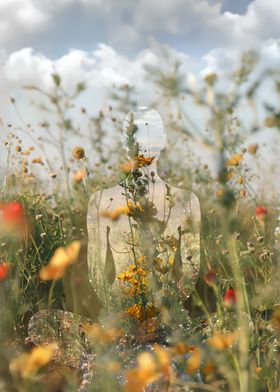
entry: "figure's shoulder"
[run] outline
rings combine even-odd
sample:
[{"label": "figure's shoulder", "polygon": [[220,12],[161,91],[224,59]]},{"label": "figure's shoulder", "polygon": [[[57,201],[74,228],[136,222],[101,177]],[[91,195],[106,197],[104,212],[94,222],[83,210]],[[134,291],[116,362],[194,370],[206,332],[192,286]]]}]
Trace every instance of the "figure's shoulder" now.
[{"label": "figure's shoulder", "polygon": [[176,203],[183,205],[184,205],[188,204],[190,208],[194,211],[199,215],[201,214],[200,207],[200,203],[199,198],[197,194],[191,190],[185,188],[177,187],[173,185],[171,186],[170,187],[170,192],[174,199]]},{"label": "figure's shoulder", "polygon": [[179,187],[178,187],[175,185],[174,184],[170,185],[167,183],[166,184],[168,188],[169,188],[172,195],[176,196],[186,202],[192,202],[197,204],[201,203],[199,202],[199,198],[196,193],[191,190],[185,188]]},{"label": "figure's shoulder", "polygon": [[100,203],[106,203],[113,202],[113,204],[124,199],[123,191],[124,193],[124,191],[122,186],[118,184],[117,185],[94,192],[91,196],[89,200],[89,205],[88,203],[89,208],[92,207],[100,205]]}]

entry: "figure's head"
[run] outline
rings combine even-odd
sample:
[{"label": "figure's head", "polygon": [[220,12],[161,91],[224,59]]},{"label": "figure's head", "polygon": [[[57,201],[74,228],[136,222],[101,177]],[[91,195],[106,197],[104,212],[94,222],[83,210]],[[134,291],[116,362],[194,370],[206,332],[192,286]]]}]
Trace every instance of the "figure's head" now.
[{"label": "figure's head", "polygon": [[139,155],[144,155],[144,157],[153,157],[157,160],[161,151],[165,146],[166,135],[164,129],[161,117],[156,110],[145,107],[141,107],[135,111],[129,112],[125,118],[123,128],[123,144],[129,158],[133,158],[134,153],[133,150],[133,144],[137,145]]}]

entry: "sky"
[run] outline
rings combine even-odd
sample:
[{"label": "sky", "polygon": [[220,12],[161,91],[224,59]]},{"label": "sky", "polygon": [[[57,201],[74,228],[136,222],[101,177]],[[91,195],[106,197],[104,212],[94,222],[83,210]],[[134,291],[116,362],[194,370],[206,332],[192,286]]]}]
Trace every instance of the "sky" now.
[{"label": "sky", "polygon": [[111,46],[120,53],[131,57],[148,46],[150,36],[155,38],[197,58],[202,55],[217,47],[254,44],[261,39],[276,38],[279,34],[278,24],[280,15],[277,11],[278,0],[154,0],[51,0],[0,0],[0,46],[9,53],[27,47],[32,47],[36,52],[40,52],[53,59],[63,55],[73,48],[91,52],[96,49],[99,43],[104,43]]},{"label": "sky", "polygon": [[[241,52],[249,48],[260,50],[263,56],[262,60],[265,65],[280,64],[280,13],[279,0],[116,0],[0,0],[0,58],[1,66],[0,81],[5,90],[12,89],[18,85],[31,81],[47,85],[51,82],[47,74],[50,69],[55,67],[71,78],[94,76],[97,83],[108,84],[113,80],[117,82],[129,81],[131,75],[141,72],[141,68],[148,62],[155,62],[157,56],[151,47],[156,42],[170,46],[178,57],[186,63],[190,70],[203,73],[215,71],[227,71],[237,64]],[[130,75],[129,69],[122,70],[125,65],[134,70]]]},{"label": "sky", "polygon": [[[148,65],[160,65],[161,61],[157,51],[158,44],[168,45],[172,50],[173,55],[182,61],[188,74],[198,77],[210,72],[230,72],[237,64],[243,50],[256,48],[261,54],[261,67],[280,66],[280,13],[279,0],[77,0],[0,0],[0,83],[1,87],[0,104],[0,117],[11,121],[15,114],[9,102],[9,96],[15,97],[23,109],[27,121],[34,115],[26,102],[26,92],[22,91],[21,86],[32,83],[43,88],[49,88],[53,83],[50,75],[54,70],[62,74],[65,87],[70,89],[79,81],[86,80],[90,91],[85,98],[85,105],[94,102],[96,111],[101,108],[105,101],[106,90],[113,83],[117,85],[128,83],[138,88],[139,104],[145,106],[149,104],[149,87],[146,82],[144,68]],[[265,94],[269,98],[269,90]]]}]

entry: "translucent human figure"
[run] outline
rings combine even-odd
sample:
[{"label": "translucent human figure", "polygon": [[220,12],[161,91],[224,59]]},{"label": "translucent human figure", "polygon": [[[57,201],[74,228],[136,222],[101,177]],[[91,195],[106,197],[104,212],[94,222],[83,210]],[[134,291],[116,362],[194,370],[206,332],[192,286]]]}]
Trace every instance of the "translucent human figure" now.
[{"label": "translucent human figure", "polygon": [[198,199],[194,193],[171,186],[162,180],[157,173],[157,162],[161,151],[165,145],[166,136],[160,115],[157,111],[146,108],[141,108],[135,112],[129,113],[125,118],[123,130],[123,144],[129,160],[122,168],[127,178],[115,187],[96,192],[90,199],[88,210],[88,260],[91,282],[97,290],[101,287],[104,291],[104,281],[117,288],[126,278],[123,271],[133,272],[133,267],[140,267],[143,259],[151,272],[156,271],[166,276],[178,284],[185,285],[187,291],[194,285],[198,277],[200,262],[200,208]]}]

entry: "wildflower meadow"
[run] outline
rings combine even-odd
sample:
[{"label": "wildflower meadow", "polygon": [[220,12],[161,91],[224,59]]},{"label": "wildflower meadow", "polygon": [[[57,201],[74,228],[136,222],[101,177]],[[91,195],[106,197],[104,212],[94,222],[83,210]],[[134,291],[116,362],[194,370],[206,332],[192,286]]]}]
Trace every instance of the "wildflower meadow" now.
[{"label": "wildflower meadow", "polygon": [[[90,105],[83,104],[83,96],[88,90],[87,81],[81,79],[70,92],[64,86],[64,75],[54,71],[50,74],[51,88],[44,89],[35,83],[20,87],[34,112],[34,122],[27,122],[21,105],[15,97],[9,97],[14,123],[1,118],[0,274],[1,332],[0,391],[92,391],[100,392],[185,391],[280,392],[280,258],[279,158],[274,150],[279,142],[280,120],[279,106],[268,104],[261,98],[261,90],[267,85],[279,100],[279,69],[270,68],[258,73],[258,55],[250,50],[243,54],[233,73],[207,73],[193,83],[187,77],[185,69],[170,51],[162,51],[162,63],[144,70],[154,97],[150,105],[144,107],[137,102],[138,91],[132,84],[111,85],[103,110],[92,114]],[[274,131],[274,139],[264,139],[262,135]]]}]

